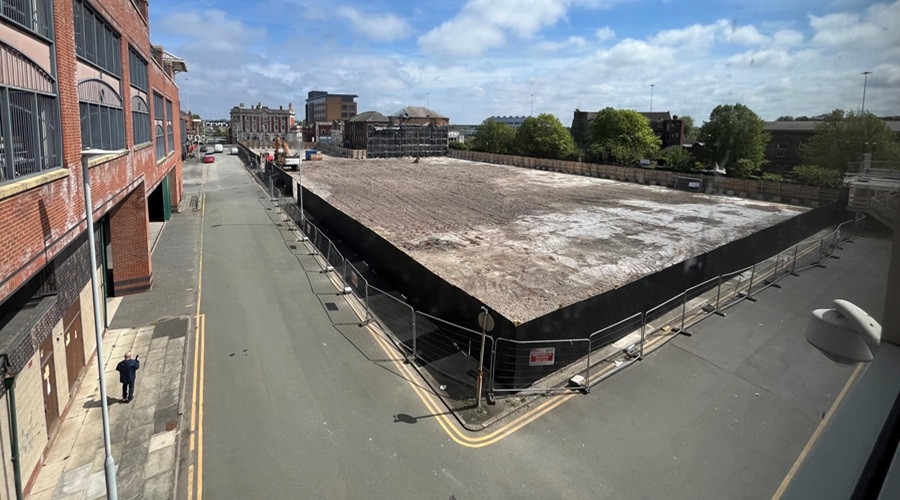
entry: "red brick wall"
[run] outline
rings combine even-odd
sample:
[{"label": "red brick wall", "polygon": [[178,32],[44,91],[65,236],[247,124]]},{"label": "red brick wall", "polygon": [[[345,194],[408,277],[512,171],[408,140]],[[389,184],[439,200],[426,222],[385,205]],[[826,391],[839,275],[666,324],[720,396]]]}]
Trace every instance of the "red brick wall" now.
[{"label": "red brick wall", "polygon": [[[0,304],[85,229],[81,166],[80,120],[75,75],[76,62],[72,0],[54,0],[54,13],[59,90],[62,126],[63,168],[70,169],[71,175],[0,200]],[[121,35],[122,85],[128,154],[94,167],[90,171],[95,220],[106,214],[132,191],[138,189],[143,200],[167,174],[173,171],[172,202],[176,206],[182,198],[182,168],[179,144],[165,160],[157,164],[153,146],[134,151],[129,90],[128,45],[136,47],[148,60],[150,90],[159,92],[173,102],[173,111],[180,109],[178,88],[151,56],[149,29],[141,14],[130,0],[95,0],[90,3]],[[172,121],[174,138],[179,141],[181,124],[176,115]],[[134,275],[149,271],[149,255],[147,264],[137,265]]]},{"label": "red brick wall", "polygon": [[137,189],[131,192],[122,203],[118,204],[111,212],[109,225],[112,244],[113,280],[113,289],[117,296],[144,291],[150,288],[152,281],[152,270],[148,244],[149,232],[149,223],[147,217],[147,203],[143,185],[139,185]]}]

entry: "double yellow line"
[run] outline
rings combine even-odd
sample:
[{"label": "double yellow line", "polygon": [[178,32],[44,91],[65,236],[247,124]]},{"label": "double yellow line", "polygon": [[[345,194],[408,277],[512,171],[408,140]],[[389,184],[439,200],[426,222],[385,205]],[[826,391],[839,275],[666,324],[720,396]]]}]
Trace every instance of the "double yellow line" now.
[{"label": "double yellow line", "polygon": [[190,453],[196,452],[196,458],[195,463],[190,464],[188,470],[187,499],[193,500],[195,487],[195,464],[196,466],[196,498],[200,500],[202,496],[203,434],[203,406],[204,372],[205,330],[205,314],[201,314],[203,257],[203,226],[205,218],[205,194],[201,194],[201,213],[197,297],[195,320],[195,342],[190,431]]},{"label": "double yellow line", "polygon": [[410,386],[442,428],[454,442],[462,446],[470,448],[482,448],[498,442],[505,438],[559,406],[576,395],[573,393],[551,397],[546,401],[498,429],[486,435],[475,437],[471,437],[459,427],[455,419],[448,417],[442,406],[431,393],[421,387],[417,382],[421,377],[408,365],[396,358],[396,350],[376,331],[369,324],[368,331]]}]

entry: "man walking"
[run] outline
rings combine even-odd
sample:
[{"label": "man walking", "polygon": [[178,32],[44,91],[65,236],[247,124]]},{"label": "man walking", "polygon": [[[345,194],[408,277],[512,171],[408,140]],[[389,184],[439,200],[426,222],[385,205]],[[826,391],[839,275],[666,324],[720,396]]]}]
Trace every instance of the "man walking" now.
[{"label": "man walking", "polygon": [[135,386],[136,372],[140,368],[140,363],[138,359],[139,355],[132,359],[130,353],[126,353],[123,360],[118,363],[116,369],[120,374],[120,381],[122,384],[123,402],[128,403],[134,398],[134,390]]}]

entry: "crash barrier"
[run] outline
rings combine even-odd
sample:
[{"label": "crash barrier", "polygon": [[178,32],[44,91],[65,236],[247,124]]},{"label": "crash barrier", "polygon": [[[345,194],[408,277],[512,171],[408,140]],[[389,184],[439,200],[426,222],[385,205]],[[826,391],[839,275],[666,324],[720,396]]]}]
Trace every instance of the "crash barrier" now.
[{"label": "crash barrier", "polygon": [[548,366],[567,368],[566,373],[582,376],[585,389],[600,379],[596,375],[602,370],[605,377],[643,357],[645,353],[661,345],[712,314],[723,314],[724,310],[744,300],[755,300],[755,296],[788,276],[822,264],[850,237],[848,225],[862,219],[846,221],[824,236],[799,243],[751,266],[724,274],[687,288],[681,293],[653,307],[612,324],[583,338],[536,340],[521,340],[498,337],[458,325],[416,310],[401,295],[371,285],[363,272],[343,255],[337,244],[301,212],[286,186],[264,183],[272,198],[314,247],[321,259],[322,271],[333,273],[344,293],[352,293],[362,306],[363,323],[373,321],[379,324],[399,351],[418,369],[425,369],[443,387],[452,384],[462,396],[474,398],[482,340],[484,338],[483,390],[491,394],[529,392],[549,392],[570,390],[554,378],[554,385],[546,385],[555,375],[546,376]]},{"label": "crash barrier", "polygon": [[651,185],[655,185],[714,194],[730,195],[814,207],[821,206],[839,199],[841,190],[837,188],[823,188],[782,182],[725,177],[721,175],[689,174],[662,170],[529,157],[450,149],[447,156],[459,159],[594,177]]}]

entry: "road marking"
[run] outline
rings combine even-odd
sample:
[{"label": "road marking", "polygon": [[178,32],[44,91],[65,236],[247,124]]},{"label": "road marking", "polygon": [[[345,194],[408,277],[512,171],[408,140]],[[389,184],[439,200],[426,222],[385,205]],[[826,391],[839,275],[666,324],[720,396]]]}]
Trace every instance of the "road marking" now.
[{"label": "road marking", "polygon": [[[197,492],[197,499],[202,498],[202,416],[203,394],[203,351],[205,347],[205,315],[200,313],[202,295],[203,245],[204,241],[203,232],[203,224],[205,217],[205,194],[201,193],[200,245],[199,246],[197,300],[195,318],[195,339],[190,432],[190,452],[197,452],[196,464]],[[192,500],[194,492],[194,465],[190,464],[188,474],[188,499]]]},{"label": "road marking", "polygon": [[470,448],[481,448],[495,443],[505,438],[559,406],[575,396],[575,394],[568,394],[553,397],[502,427],[487,435],[473,438],[468,436],[458,427],[456,422],[441,411],[441,404],[435,401],[431,394],[421,388],[414,381],[420,377],[401,361],[392,356],[396,351],[376,332],[369,326],[370,333],[397,369],[403,372],[405,378],[415,392],[451,439],[459,445]]},{"label": "road marking", "polygon": [[776,500],[780,499],[784,493],[808,455],[814,445],[818,440],[830,421],[837,408],[863,369],[865,363],[860,363],[845,384],[842,390],[828,411],[825,417],[820,423],[807,443],[797,458],[772,498]]}]

